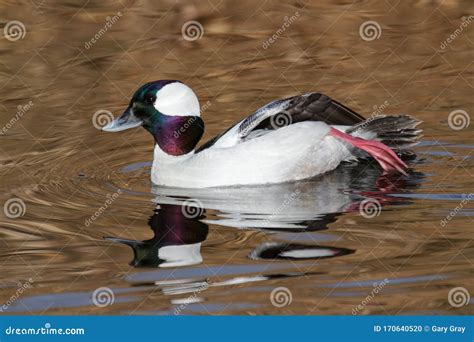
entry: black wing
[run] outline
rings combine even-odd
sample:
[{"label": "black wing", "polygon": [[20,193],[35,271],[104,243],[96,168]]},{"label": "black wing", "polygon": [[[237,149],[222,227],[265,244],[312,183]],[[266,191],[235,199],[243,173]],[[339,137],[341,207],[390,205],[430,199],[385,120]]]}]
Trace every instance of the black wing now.
[{"label": "black wing", "polygon": [[213,138],[201,146],[196,152],[199,152],[216,144],[223,139],[231,139],[237,142],[245,140],[252,133],[258,133],[264,131],[273,130],[296,123],[306,121],[322,121],[329,125],[337,125],[352,126],[365,120],[362,116],[338,102],[323,94],[317,93],[311,93],[280,100],[274,101],[266,105],[239,123],[233,126],[223,133]]}]

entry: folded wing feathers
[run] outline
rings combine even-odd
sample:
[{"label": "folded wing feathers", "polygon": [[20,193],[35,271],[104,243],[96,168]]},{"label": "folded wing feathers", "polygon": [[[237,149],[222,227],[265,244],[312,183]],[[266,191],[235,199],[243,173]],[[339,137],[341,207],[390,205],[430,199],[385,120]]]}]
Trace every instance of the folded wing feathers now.
[{"label": "folded wing feathers", "polygon": [[269,130],[280,128],[272,126],[271,121],[272,116],[276,116],[282,114],[289,117],[288,123],[292,124],[305,121],[321,121],[331,125],[353,125],[361,122],[365,119],[355,112],[327,96],[320,93],[310,93],[272,102],[257,111],[242,122],[239,128],[239,135],[243,140],[251,131],[260,129]]},{"label": "folded wing feathers", "polygon": [[321,93],[310,93],[274,101],[259,109],[235,126],[215,137],[200,147],[197,152],[212,146],[222,137],[235,134],[236,141],[242,141],[256,137],[278,128],[272,125],[272,117],[283,114],[289,117],[288,124],[306,121],[322,121],[329,125],[335,125],[352,126],[346,133],[359,136],[366,132],[375,133],[379,140],[394,148],[401,148],[415,143],[420,136],[421,130],[415,128],[421,122],[408,115],[392,116],[380,115],[374,118],[365,119],[360,115],[342,104]]},{"label": "folded wing feathers", "polygon": [[378,140],[379,140],[389,146],[397,149],[409,147],[417,143],[421,136],[422,130],[415,127],[422,122],[408,115],[390,116],[380,115],[374,118],[370,118],[365,121],[355,125],[346,131],[346,133],[359,136],[364,134],[364,132],[376,133]]}]

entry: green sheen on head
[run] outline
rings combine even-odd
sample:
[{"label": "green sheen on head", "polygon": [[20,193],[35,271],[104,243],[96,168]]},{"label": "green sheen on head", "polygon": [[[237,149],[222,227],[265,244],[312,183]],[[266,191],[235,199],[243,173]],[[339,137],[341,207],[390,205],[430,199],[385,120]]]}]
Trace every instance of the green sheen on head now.
[{"label": "green sheen on head", "polygon": [[204,132],[204,124],[200,117],[199,101],[191,88],[176,80],[161,80],[144,84],[134,94],[127,109],[118,119],[103,127],[104,131],[114,132],[136,127],[141,125],[154,136],[156,142],[164,152],[173,155],[182,155],[192,151]]}]

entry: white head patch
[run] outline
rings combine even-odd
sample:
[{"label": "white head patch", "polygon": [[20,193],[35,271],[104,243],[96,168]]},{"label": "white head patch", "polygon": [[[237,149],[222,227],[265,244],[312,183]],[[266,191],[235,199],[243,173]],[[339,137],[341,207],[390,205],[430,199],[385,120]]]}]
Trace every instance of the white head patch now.
[{"label": "white head patch", "polygon": [[160,113],[170,116],[200,116],[200,109],[199,102],[197,97],[191,88],[182,83],[175,82],[166,85],[159,90],[156,95],[156,99],[154,106]]}]

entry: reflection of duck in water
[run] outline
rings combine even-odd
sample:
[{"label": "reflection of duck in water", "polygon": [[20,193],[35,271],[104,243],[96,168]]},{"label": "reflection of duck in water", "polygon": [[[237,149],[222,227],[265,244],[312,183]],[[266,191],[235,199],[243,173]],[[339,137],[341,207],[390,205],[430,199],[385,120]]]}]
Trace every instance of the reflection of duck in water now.
[{"label": "reflection of duck in water", "polygon": [[[105,239],[125,244],[131,247],[134,253],[134,258],[130,265],[137,267],[174,267],[194,265],[202,262],[202,257],[200,253],[201,243],[206,239],[208,232],[208,226],[202,222],[202,211],[196,211],[192,208],[178,205],[162,204],[156,209],[154,215],[149,219],[149,224],[154,233],[154,237],[148,240],[140,241],[111,237]],[[342,248],[321,246],[315,246],[293,243],[264,243],[256,249],[249,255],[249,259],[308,259],[325,258],[348,254],[354,251]]]},{"label": "reflection of duck in water", "polygon": [[201,243],[206,239],[208,232],[208,226],[200,221],[199,215],[195,218],[189,218],[184,215],[181,206],[163,204],[156,209],[154,215],[149,219],[149,224],[154,234],[153,238],[145,241],[139,241],[116,238],[107,238],[107,239],[125,244],[133,248],[134,254],[134,260],[130,263],[134,266],[148,266],[171,267],[184,266],[202,263],[202,257],[200,253]]},{"label": "reflection of duck in water", "polygon": [[[158,208],[148,222],[155,235],[151,240],[137,241],[118,238],[108,238],[114,241],[123,243],[133,248],[134,258],[132,266],[149,266],[170,267],[192,265],[202,262],[200,248],[208,233],[208,224],[241,228],[255,228],[269,230],[284,230],[296,233],[325,229],[344,212],[357,211],[362,201],[368,197],[376,199],[381,208],[384,204],[397,204],[407,201],[391,195],[398,192],[405,192],[416,185],[414,176],[409,184],[405,178],[380,176],[380,171],[373,166],[357,164],[338,169],[333,173],[312,181],[289,183],[260,187],[228,188],[187,191],[182,189],[164,188],[156,188]],[[250,259],[300,259],[333,257],[353,253],[351,249],[290,243],[280,241],[262,244],[249,253]]]},{"label": "reflection of duck in water", "polygon": [[188,206],[188,211],[212,210],[213,215],[206,215],[204,222],[217,225],[241,228],[251,227],[256,228],[299,230],[307,231],[325,229],[328,224],[335,222],[338,216],[345,212],[357,211],[364,200],[369,197],[377,200],[379,207],[391,203],[395,204],[403,200],[392,195],[400,192],[404,192],[417,185],[415,176],[410,179],[396,175],[381,175],[380,171],[376,166],[358,163],[339,168],[333,172],[313,180],[270,185],[239,187],[232,187],[205,189],[184,189],[164,187],[156,187],[151,190],[157,195],[155,202]]}]

